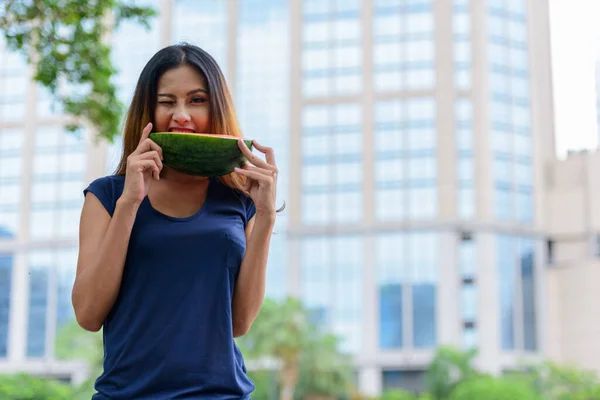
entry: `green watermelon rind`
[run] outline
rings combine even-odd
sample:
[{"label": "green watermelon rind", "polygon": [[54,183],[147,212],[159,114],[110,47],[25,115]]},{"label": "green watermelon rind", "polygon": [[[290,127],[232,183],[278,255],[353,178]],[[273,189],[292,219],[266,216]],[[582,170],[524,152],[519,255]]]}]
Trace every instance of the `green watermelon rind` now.
[{"label": "green watermelon rind", "polygon": [[[233,136],[163,132],[153,132],[148,137],[162,148],[163,156],[163,164],[181,173],[189,175],[211,177],[219,177],[232,173],[235,167],[242,167],[247,160],[237,145],[238,138]],[[244,143],[252,151],[252,140],[244,139]]]}]

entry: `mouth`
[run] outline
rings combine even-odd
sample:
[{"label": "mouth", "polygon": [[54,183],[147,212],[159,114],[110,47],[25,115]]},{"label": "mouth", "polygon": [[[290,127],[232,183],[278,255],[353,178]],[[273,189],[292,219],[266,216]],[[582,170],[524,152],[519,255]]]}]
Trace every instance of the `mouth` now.
[{"label": "mouth", "polygon": [[192,129],[184,128],[176,127],[178,128],[171,128],[167,131],[172,132],[189,133],[196,133],[196,131]]}]

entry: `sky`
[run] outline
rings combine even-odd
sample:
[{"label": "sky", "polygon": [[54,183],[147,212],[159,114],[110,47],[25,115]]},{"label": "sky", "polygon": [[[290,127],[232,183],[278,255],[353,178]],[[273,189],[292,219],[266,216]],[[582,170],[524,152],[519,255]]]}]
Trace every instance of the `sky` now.
[{"label": "sky", "polygon": [[595,67],[595,63],[600,55],[600,0],[550,0],[553,80],[554,88],[555,122],[557,155],[562,159],[568,150],[592,149],[597,147],[598,132],[596,110]]}]

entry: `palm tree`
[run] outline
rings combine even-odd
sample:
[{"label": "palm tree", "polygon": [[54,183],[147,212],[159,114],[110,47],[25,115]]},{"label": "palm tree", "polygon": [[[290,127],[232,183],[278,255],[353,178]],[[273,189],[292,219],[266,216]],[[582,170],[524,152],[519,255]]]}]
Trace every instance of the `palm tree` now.
[{"label": "palm tree", "polygon": [[309,400],[341,398],[354,391],[353,383],[352,362],[351,356],[340,351],[340,339],[336,336],[316,329],[307,343],[307,347],[302,355],[300,366],[300,374],[299,397]]},{"label": "palm tree", "polygon": [[352,361],[349,355],[340,352],[338,338],[319,329],[316,324],[310,322],[310,313],[298,299],[287,298],[280,301],[266,299],[258,316],[248,334],[238,340],[238,345],[250,364],[260,364],[265,361],[274,361],[278,370],[280,392],[280,400],[338,398],[352,393]]},{"label": "palm tree", "polygon": [[279,363],[280,400],[293,400],[294,392],[299,379],[301,353],[308,345],[308,340],[310,336],[310,326],[307,313],[299,300],[291,298],[287,298],[280,302],[266,298],[259,314],[248,334],[238,339],[238,343],[248,359],[259,362],[263,360],[274,359]]},{"label": "palm tree", "polygon": [[425,380],[426,385],[430,393],[434,399],[439,400],[446,399],[451,393],[458,383],[479,375],[473,364],[477,354],[476,350],[463,351],[449,347],[443,347],[439,348],[426,373]]}]

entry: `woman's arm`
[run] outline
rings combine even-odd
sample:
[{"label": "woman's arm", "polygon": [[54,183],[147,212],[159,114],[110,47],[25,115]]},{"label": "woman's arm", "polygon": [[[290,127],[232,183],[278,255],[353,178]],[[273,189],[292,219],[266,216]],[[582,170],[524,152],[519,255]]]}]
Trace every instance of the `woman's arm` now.
[{"label": "woman's arm", "polygon": [[72,293],[72,301],[77,321],[80,326],[89,331],[98,331],[101,327],[106,316],[112,307],[118,295],[130,236],[137,211],[138,205],[118,199],[112,219],[104,208],[98,198],[91,193],[87,193],[85,200],[80,223],[80,248],[78,260],[76,277]]},{"label": "woman's arm", "polygon": [[247,333],[258,314],[264,300],[267,262],[272,231],[275,223],[275,212],[265,214],[256,214],[248,223],[246,229],[247,247],[240,269],[234,293],[232,308],[233,337],[243,336]]},{"label": "woman's arm", "polygon": [[162,149],[148,137],[153,125],[148,123],[142,133],[137,148],[127,157],[127,169],[123,192],[116,202],[112,218],[97,197],[89,192],[86,196],[80,221],[79,254],[76,277],[72,292],[72,301],[77,321],[82,328],[91,331],[98,331],[115,302],[119,291],[130,237],[139,206],[147,194],[153,180],[158,180],[162,166]]}]

